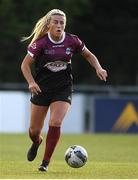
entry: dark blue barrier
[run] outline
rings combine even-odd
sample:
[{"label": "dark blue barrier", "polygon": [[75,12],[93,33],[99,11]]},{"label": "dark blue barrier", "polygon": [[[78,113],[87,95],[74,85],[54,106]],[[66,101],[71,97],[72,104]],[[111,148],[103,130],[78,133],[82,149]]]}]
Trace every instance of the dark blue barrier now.
[{"label": "dark blue barrier", "polygon": [[117,97],[113,98],[101,97],[96,97],[94,102],[95,114],[95,132],[125,132],[138,133],[138,97]]}]

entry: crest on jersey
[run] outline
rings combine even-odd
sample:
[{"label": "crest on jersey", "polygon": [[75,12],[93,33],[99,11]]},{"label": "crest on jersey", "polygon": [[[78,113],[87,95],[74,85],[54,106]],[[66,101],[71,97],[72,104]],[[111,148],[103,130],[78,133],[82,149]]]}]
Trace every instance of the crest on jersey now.
[{"label": "crest on jersey", "polygon": [[69,48],[66,48],[66,53],[67,55],[71,54],[71,48],[67,47]]}]

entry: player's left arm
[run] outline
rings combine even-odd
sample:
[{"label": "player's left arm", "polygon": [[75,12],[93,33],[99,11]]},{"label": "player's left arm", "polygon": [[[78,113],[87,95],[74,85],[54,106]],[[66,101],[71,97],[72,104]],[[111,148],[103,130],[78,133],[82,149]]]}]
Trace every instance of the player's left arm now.
[{"label": "player's left arm", "polygon": [[90,51],[85,47],[83,51],[82,50],[81,54],[91,65],[91,66],[95,68],[97,76],[102,80],[106,81],[107,77],[107,71],[104,69],[103,69],[98,60],[96,56]]}]

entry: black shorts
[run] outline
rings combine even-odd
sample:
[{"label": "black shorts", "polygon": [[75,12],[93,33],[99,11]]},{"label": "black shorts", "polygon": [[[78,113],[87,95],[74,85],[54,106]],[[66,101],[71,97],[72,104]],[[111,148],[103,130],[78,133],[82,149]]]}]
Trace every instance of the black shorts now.
[{"label": "black shorts", "polygon": [[37,95],[31,95],[31,99],[30,100],[33,104],[41,106],[49,106],[52,102],[59,101],[64,101],[69,103],[70,104],[71,104],[72,96],[72,88],[70,87],[66,87],[68,88],[65,88],[61,90],[59,90],[55,93],[56,92],[52,93],[48,92],[49,93],[41,93]]}]

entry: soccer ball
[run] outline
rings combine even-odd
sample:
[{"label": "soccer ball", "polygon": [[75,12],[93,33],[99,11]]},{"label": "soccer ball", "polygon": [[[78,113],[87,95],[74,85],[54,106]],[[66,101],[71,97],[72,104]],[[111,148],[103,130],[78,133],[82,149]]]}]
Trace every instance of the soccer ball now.
[{"label": "soccer ball", "polygon": [[65,155],[65,160],[70,167],[75,168],[79,168],[85,165],[86,161],[87,163],[88,156],[87,152],[82,146],[78,145],[74,145],[72,146],[71,146],[66,150]]}]

